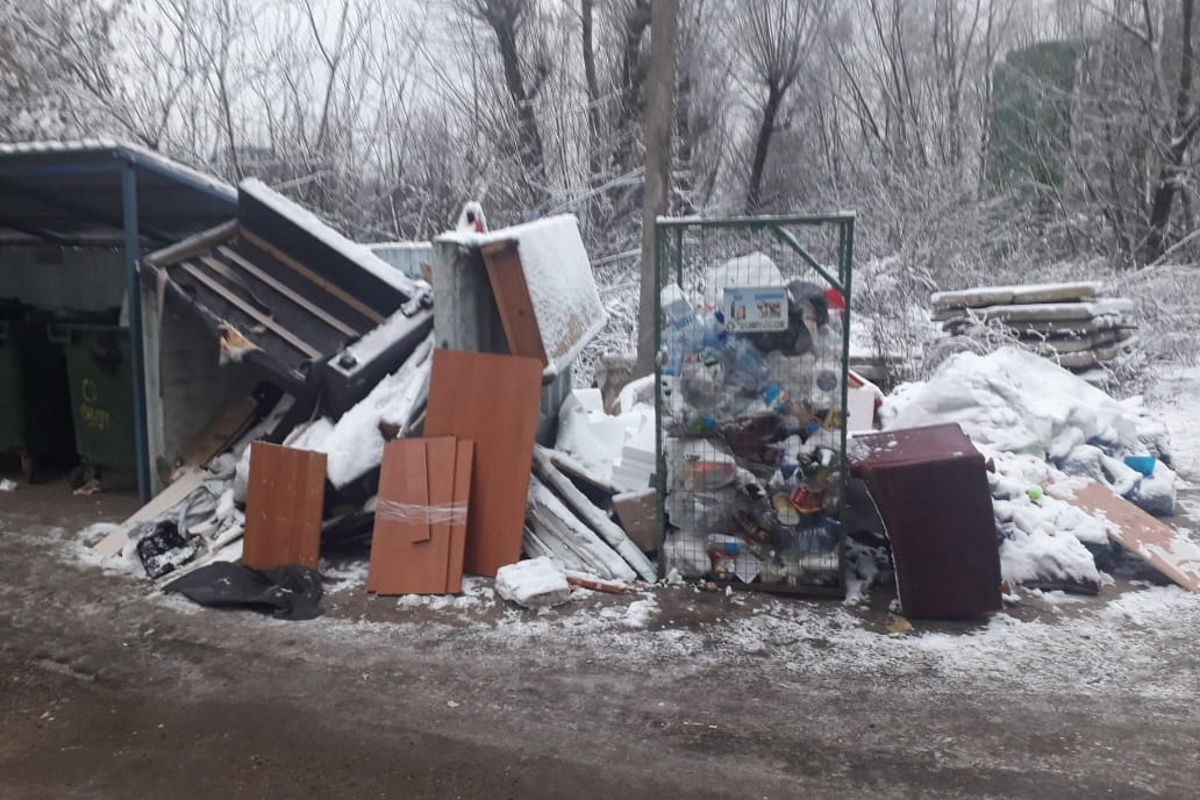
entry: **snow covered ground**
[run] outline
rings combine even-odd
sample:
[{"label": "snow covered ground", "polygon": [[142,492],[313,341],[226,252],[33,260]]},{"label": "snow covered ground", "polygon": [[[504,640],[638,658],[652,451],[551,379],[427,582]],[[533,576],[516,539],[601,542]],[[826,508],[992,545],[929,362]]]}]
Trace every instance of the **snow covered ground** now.
[{"label": "snow covered ground", "polygon": [[[869,596],[854,604],[724,591],[704,591],[691,584],[662,586],[620,596],[575,589],[564,605],[537,611],[523,610],[499,598],[488,579],[468,578],[460,597],[376,597],[366,594],[367,557],[360,553],[323,559],[326,616],[309,624],[308,635],[332,641],[420,642],[437,651],[474,654],[535,650],[547,658],[580,656],[623,669],[658,665],[687,670],[709,665],[768,661],[766,671],[835,678],[845,670],[935,676],[949,688],[986,681],[993,686],[1049,691],[1062,684],[1100,692],[1130,688],[1152,696],[1184,697],[1194,690],[1194,634],[1200,627],[1200,597],[1175,587],[1096,572],[1102,590],[1097,597],[1019,589],[1007,598],[1005,609],[982,621],[956,624],[914,621],[911,632],[890,628],[886,602]],[[1015,486],[1022,532],[1033,542],[1026,554],[1077,539],[1062,528],[1061,514],[1021,494],[1026,485],[1055,471],[1052,463],[1098,437],[1111,439],[1112,453],[1145,452],[1146,442],[1166,430],[1175,474],[1158,476],[1178,489],[1178,515],[1172,522],[1200,544],[1191,520],[1200,518],[1190,479],[1200,478],[1200,369],[1175,369],[1163,375],[1151,397],[1119,403],[1043,368],[1042,360],[1011,352],[989,361],[965,354],[959,365],[897,395],[885,416],[892,424],[906,414],[927,424],[943,417],[958,420]],[[95,565],[81,537],[60,530],[62,554]],[[159,595],[157,601],[184,614],[219,614],[191,606],[183,599]],[[138,575],[136,560],[106,563],[104,568]],[[1022,383],[1037,396],[1032,404],[1019,388]],[[264,626],[289,625],[263,617]]]}]

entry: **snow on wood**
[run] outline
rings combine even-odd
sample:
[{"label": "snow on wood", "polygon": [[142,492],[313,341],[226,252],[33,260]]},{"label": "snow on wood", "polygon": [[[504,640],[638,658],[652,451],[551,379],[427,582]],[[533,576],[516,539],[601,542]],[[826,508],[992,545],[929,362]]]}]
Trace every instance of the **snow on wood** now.
[{"label": "snow on wood", "polygon": [[1027,305],[996,305],[964,310],[955,314],[940,313],[947,318],[952,316],[963,317],[971,316],[984,321],[993,319],[1008,322],[1037,321],[1067,321],[1080,320],[1085,321],[1097,318],[1118,317],[1133,310],[1133,301],[1125,298],[1104,298],[1091,302],[1031,304]]},{"label": "snow on wood", "polygon": [[613,522],[602,512],[557,469],[551,461],[550,453],[545,447],[535,446],[533,461],[534,474],[564,500],[569,508],[623,558],[643,580],[654,581],[657,577],[657,569],[618,525]]},{"label": "snow on wood", "polygon": [[1176,583],[1194,593],[1200,593],[1200,546],[1179,532],[1114,493],[1106,487],[1093,481],[1083,481],[1077,478],[1046,487],[1049,493],[1108,522],[1108,536],[1116,543]]},{"label": "snow on wood", "polygon": [[306,209],[272,190],[259,180],[251,178],[242,181],[238,188],[323,243],[349,260],[362,269],[409,296],[417,293],[418,285],[379,257],[366,246],[347,239]]},{"label": "snow on wood", "polygon": [[405,434],[426,396],[431,367],[432,333],[396,372],[382,380],[365,398],[343,414],[318,448],[328,454],[328,478],[335,487],[341,488],[375,468],[381,463],[385,441],[379,423],[386,421],[398,427],[401,437]]},{"label": "snow on wood", "polygon": [[591,572],[603,579],[613,579],[631,581],[636,579],[636,573],[619,555],[584,523],[576,517],[558,497],[536,477],[532,475],[528,494],[527,524],[535,533],[543,545],[557,553],[564,550],[572,554],[562,559],[565,564],[576,560],[583,571]]},{"label": "snow on wood", "polygon": [[558,215],[484,234],[455,233],[439,236],[439,241],[448,240],[475,247],[504,242],[515,242],[546,359],[548,373],[558,374],[577,357],[579,353],[604,327],[608,318],[595,283],[589,259],[574,215]]},{"label": "snow on wood", "polygon": [[1096,282],[1074,282],[1070,283],[1038,284],[971,288],[959,291],[938,292],[932,295],[931,301],[935,309],[964,308],[982,306],[1058,302],[1092,298],[1100,293],[1103,284]]},{"label": "snow on wood", "polygon": [[1133,301],[1122,298],[1098,297],[1099,284],[1088,283],[1000,287],[934,294],[931,320],[943,323],[942,328],[953,335],[970,337],[982,330],[993,330],[998,325],[1030,349],[1067,369],[1084,372],[1126,358],[1134,344]]}]

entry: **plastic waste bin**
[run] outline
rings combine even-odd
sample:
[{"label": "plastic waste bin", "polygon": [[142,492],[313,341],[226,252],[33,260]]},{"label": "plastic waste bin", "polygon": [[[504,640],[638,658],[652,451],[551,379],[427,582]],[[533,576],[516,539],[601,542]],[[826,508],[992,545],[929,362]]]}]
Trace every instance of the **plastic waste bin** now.
[{"label": "plastic waste bin", "polygon": [[107,484],[113,471],[136,480],[136,461],[129,329],[114,325],[71,323],[55,323],[48,328],[49,339],[61,344],[65,353],[77,451],[86,466],[94,471],[101,470]]},{"label": "plastic waste bin", "polygon": [[998,540],[984,458],[957,424],[945,424],[858,436],[850,449],[852,475],[863,480],[879,512],[891,545],[900,605],[905,614],[913,618],[970,619],[1001,608],[1001,578]]},{"label": "plastic waste bin", "polygon": [[33,483],[55,469],[67,469],[75,460],[75,446],[64,355],[61,347],[47,340],[45,315],[7,303],[0,311],[0,446],[0,452],[19,455],[25,479]]}]

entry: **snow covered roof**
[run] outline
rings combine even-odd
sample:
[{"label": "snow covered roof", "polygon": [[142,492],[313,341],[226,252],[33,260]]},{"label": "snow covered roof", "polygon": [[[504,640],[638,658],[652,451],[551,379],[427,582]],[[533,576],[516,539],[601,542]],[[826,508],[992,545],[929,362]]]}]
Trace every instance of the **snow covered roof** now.
[{"label": "snow covered roof", "polygon": [[0,144],[0,244],[34,244],[46,241],[68,244],[117,245],[124,240],[124,201],[123,174],[128,168],[135,178],[132,186],[139,232],[143,241],[171,242],[229,219],[236,213],[237,192],[226,183],[141,146],[116,140],[99,139],[61,142],[32,142]]},{"label": "snow covered roof", "polygon": [[[310,211],[268,187],[258,179],[245,179],[237,187],[242,194],[253,199],[279,217],[291,223],[293,232],[308,237],[339,256],[354,263],[359,268],[408,296],[419,293],[423,287],[401,273],[373,252],[370,247],[350,240],[339,233]],[[250,218],[242,220],[244,225],[253,228],[257,220],[250,214]],[[303,253],[292,253],[299,257]]]}]

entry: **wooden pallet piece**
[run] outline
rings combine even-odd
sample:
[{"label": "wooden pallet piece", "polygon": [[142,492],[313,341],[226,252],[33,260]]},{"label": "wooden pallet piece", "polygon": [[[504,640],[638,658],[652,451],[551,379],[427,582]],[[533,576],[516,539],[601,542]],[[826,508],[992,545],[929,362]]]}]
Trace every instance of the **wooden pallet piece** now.
[{"label": "wooden pallet piece", "polygon": [[225,452],[254,423],[257,404],[253,397],[247,395],[236,398],[219,411],[207,424],[204,429],[194,436],[184,448],[181,457],[184,463],[201,466],[207,464],[212,458]]},{"label": "wooden pallet piece", "polygon": [[1144,511],[1097,482],[1089,481],[1080,487],[1074,486],[1049,486],[1046,494],[1078,507],[1094,516],[1102,517],[1109,522],[1108,535],[1111,540],[1173,581],[1193,593],[1200,593],[1200,546],[1170,526]]},{"label": "wooden pallet piece", "polygon": [[251,444],[250,468],[246,499],[244,545],[242,563],[249,568],[263,570],[293,563],[316,569],[319,561],[320,538],[325,486],[326,454],[256,441]]},{"label": "wooden pallet piece", "polygon": [[542,363],[530,358],[439,349],[434,352],[424,432],[428,436],[453,436],[475,442],[463,570],[469,573],[493,577],[499,568],[519,560],[542,381]]}]

